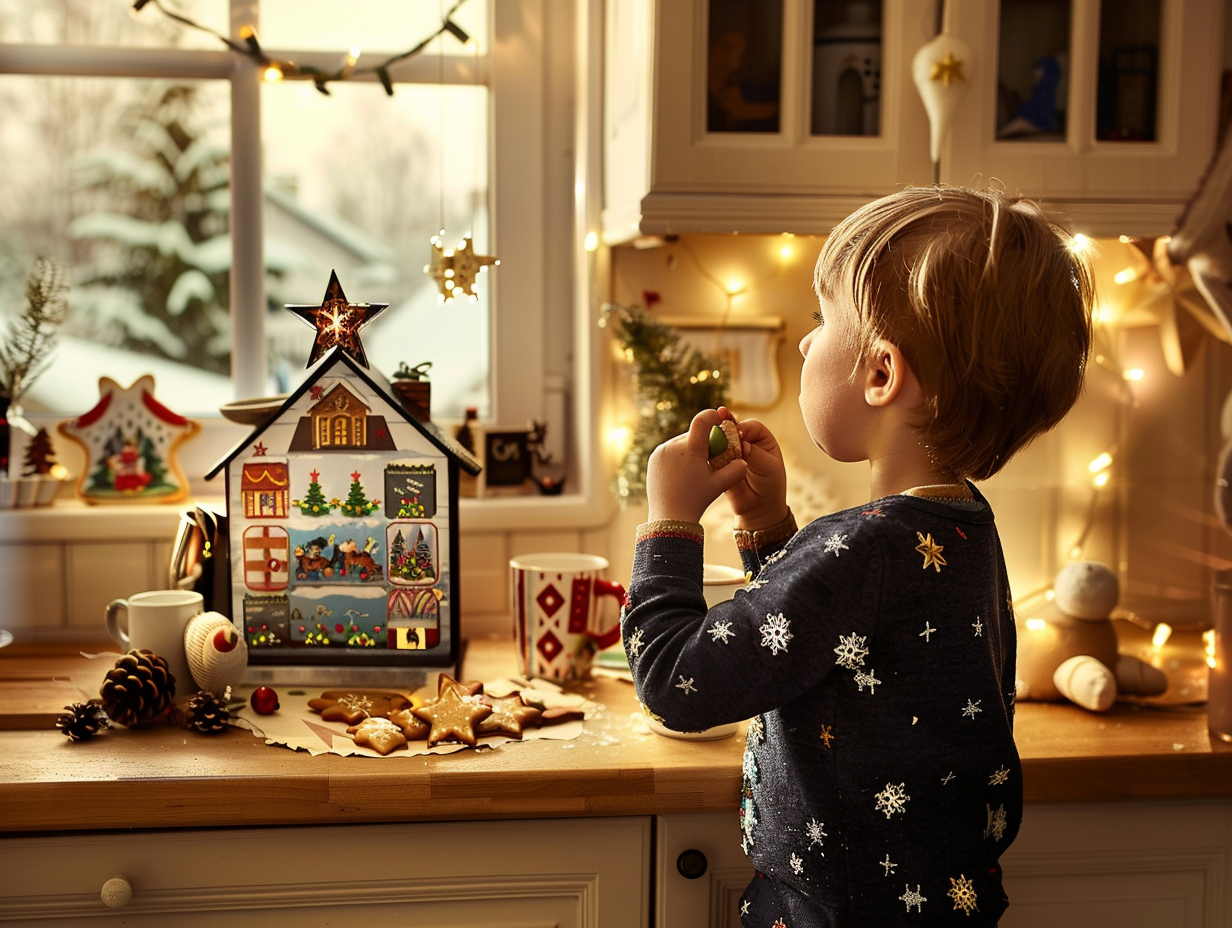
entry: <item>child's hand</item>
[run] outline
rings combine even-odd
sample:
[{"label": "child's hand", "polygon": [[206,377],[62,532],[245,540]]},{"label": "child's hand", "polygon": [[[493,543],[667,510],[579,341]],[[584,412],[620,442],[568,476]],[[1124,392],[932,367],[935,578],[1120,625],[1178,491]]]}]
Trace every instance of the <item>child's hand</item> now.
[{"label": "child's hand", "polygon": [[754,530],[768,528],[783,521],[787,516],[785,468],[780,447],[770,430],[759,421],[750,419],[739,422],[738,427],[742,442],[742,452],[746,466],[743,479],[727,489],[727,498],[736,517],[736,528]]},{"label": "child's hand", "polygon": [[664,442],[650,456],[647,469],[648,520],[653,521],[668,519],[697,522],[712,502],[744,478],[746,466],[743,460],[737,459],[713,472],[708,465],[710,430],[723,419],[734,419],[730,412],[722,408],[702,410],[693,418],[688,432]]}]

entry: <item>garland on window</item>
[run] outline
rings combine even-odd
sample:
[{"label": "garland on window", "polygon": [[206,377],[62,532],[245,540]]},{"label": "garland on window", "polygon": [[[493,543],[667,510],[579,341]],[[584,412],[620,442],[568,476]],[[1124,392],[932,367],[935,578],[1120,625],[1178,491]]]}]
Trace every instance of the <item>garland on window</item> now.
[{"label": "garland on window", "polygon": [[378,64],[360,68],[355,66],[360,55],[358,49],[353,49],[344,56],[342,65],[331,72],[310,66],[299,65],[289,59],[283,60],[271,58],[261,48],[255,30],[248,25],[240,29],[241,44],[187,17],[166,8],[160,0],[134,0],[132,10],[138,12],[150,4],[169,18],[186,26],[214,36],[233,52],[246,56],[263,68],[266,81],[276,81],[285,78],[310,78],[319,92],[329,96],[328,83],[346,80],[360,74],[374,74],[389,96],[393,96],[393,83],[389,71],[391,66],[420,54],[432,40],[447,32],[463,44],[470,42],[470,36],[451,19],[454,14],[466,0],[457,0],[445,15],[439,28],[408,50],[390,57]]}]

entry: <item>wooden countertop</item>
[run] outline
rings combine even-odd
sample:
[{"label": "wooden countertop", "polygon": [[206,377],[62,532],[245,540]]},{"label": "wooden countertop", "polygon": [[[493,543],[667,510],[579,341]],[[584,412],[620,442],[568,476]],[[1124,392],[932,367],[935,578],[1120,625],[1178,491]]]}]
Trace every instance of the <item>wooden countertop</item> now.
[{"label": "wooden countertop", "polygon": [[[0,731],[0,832],[378,822],[652,814],[736,810],[744,733],[718,741],[680,741],[646,732],[630,684],[602,677],[575,688],[599,706],[573,741],[540,740],[491,750],[385,760],[310,754],[268,745],[239,728],[211,738],[166,726],[120,731],[74,745],[55,730]],[[1232,746],[1209,738],[1203,707],[1142,708],[1120,705],[1100,716],[1066,705],[1021,703],[1016,725],[1028,803],[1232,797]],[[69,650],[50,651],[13,646],[0,652],[0,676],[55,672],[96,686],[105,669]],[[465,678],[492,679],[512,672],[515,655],[510,642],[471,642],[462,666]]]}]

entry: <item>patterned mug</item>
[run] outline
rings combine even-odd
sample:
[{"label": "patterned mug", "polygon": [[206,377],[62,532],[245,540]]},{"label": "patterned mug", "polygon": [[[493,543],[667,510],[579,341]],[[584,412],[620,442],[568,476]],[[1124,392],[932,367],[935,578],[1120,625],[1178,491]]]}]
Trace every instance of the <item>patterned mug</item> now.
[{"label": "patterned mug", "polygon": [[599,577],[610,565],[606,559],[596,555],[562,552],[521,555],[510,560],[512,612],[521,673],[528,678],[542,678],[564,682],[588,677],[595,652],[614,644],[620,639],[619,612],[625,597],[625,589],[621,584]]}]

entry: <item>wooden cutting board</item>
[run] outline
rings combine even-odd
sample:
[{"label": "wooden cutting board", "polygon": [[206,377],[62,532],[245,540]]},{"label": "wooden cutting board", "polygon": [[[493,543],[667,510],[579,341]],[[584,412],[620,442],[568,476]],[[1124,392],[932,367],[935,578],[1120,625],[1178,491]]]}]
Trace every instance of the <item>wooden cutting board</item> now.
[{"label": "wooden cutting board", "polygon": [[92,697],[65,676],[0,676],[0,730],[34,730],[54,727],[55,720],[69,703],[86,702]]}]

